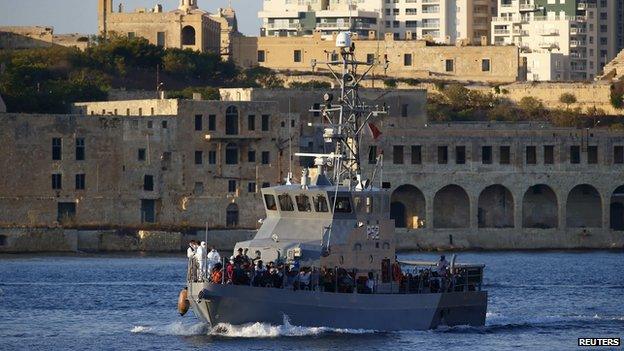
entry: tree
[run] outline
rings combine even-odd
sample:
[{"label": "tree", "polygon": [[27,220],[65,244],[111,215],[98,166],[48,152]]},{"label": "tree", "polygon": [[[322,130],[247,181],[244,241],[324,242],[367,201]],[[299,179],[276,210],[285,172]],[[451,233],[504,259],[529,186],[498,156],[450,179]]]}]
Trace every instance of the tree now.
[{"label": "tree", "polygon": [[568,109],[569,109],[570,105],[576,103],[577,101],[577,99],[575,95],[571,93],[564,93],[560,95],[559,101],[564,104],[565,104]]},{"label": "tree", "polygon": [[525,112],[526,117],[530,120],[535,119],[541,119],[544,115],[546,111],[543,102],[539,99],[528,96],[524,96],[517,105]]}]

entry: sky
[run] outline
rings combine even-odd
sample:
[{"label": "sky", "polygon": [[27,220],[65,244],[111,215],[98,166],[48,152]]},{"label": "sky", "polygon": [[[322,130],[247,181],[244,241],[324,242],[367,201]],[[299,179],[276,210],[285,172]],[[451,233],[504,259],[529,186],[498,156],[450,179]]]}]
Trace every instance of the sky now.
[{"label": "sky", "polygon": [[[37,25],[54,27],[55,34],[72,33],[93,34],[97,33],[97,0],[19,0],[15,1],[5,0],[0,0],[0,26],[32,26]],[[262,5],[262,0],[231,0],[238,17],[239,30],[248,35],[258,35],[261,22],[256,16]],[[178,6],[180,0],[121,0],[126,11],[131,11],[139,7],[152,7],[159,2],[166,10],[172,10]],[[201,9],[214,13],[218,8],[227,6],[229,0],[198,0],[198,4]],[[120,0],[114,0],[114,10],[118,5]]]}]

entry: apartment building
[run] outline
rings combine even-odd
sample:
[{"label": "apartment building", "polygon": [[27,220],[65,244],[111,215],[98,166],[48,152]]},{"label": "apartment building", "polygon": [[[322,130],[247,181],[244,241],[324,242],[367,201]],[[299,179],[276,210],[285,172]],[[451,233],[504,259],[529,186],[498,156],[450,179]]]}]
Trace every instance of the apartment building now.
[{"label": "apartment building", "polygon": [[321,30],[323,34],[330,35],[339,31],[350,30],[364,36],[381,38],[390,32],[396,39],[429,38],[440,43],[454,43],[460,39],[470,43],[482,43],[484,39],[489,41],[491,17],[496,13],[495,0],[456,0],[452,1],[438,0],[264,0],[263,10],[258,14],[263,21],[261,36],[290,36],[309,35],[316,29]]},{"label": "apartment building", "polygon": [[604,65],[617,55],[622,45],[622,34],[618,29],[622,22],[622,1],[592,0],[498,0],[498,15],[492,21],[492,43],[496,45],[517,45],[521,50],[521,55],[527,59],[527,79],[538,81],[590,80],[601,74]]}]

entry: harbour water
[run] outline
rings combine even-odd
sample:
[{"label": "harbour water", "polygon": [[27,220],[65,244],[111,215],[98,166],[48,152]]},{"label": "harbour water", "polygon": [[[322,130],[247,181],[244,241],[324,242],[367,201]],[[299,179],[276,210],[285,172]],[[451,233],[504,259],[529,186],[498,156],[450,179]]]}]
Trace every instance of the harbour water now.
[{"label": "harbour water", "polygon": [[[222,325],[213,329],[201,324],[190,314],[181,318],[176,311],[177,294],[183,286],[186,263],[184,256],[0,256],[0,350],[150,350],[154,349],[177,350],[304,350],[308,349],[373,350],[492,350],[511,349],[568,350],[576,348],[578,337],[624,337],[624,252],[480,252],[459,254],[459,262],[486,263],[485,289],[490,293],[486,327],[476,328],[466,327],[444,328],[432,331],[413,331],[388,333],[362,330],[335,330],[324,328],[303,328],[290,325],[286,319],[283,326],[257,324],[241,326]],[[435,260],[438,255],[427,253],[404,253],[399,258],[417,260]]]}]

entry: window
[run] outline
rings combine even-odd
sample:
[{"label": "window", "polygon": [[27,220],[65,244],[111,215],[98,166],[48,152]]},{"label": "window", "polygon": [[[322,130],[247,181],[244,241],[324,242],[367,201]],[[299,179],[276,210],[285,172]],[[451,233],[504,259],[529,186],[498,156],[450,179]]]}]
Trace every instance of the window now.
[{"label": "window", "polygon": [[53,138],[52,141],[52,160],[61,160],[62,158],[62,139],[60,138]]},{"label": "window", "polygon": [[544,164],[550,165],[554,164],[554,146],[552,145],[545,145],[544,148]]},{"label": "window", "polygon": [[377,162],[377,147],[376,145],[373,145],[369,146],[368,160],[368,164],[376,164]]},{"label": "window", "polygon": [[86,175],[84,174],[76,174],[75,177],[75,189],[78,190],[84,190],[86,186]]},{"label": "window", "polygon": [[313,116],[315,117],[319,117],[320,115],[320,111],[319,113],[320,108],[320,104],[318,103],[314,103],[313,106],[313,111],[314,109]]},{"label": "window", "polygon": [[490,59],[482,59],[481,64],[481,68],[482,72],[489,72],[491,67],[490,66]]},{"label": "window", "polygon": [[248,153],[248,162],[253,163],[257,162],[256,161],[256,154],[254,150],[249,150]]},{"label": "window", "polygon": [[228,144],[226,147],[226,165],[234,165],[238,164],[238,147],[234,144]]},{"label": "window", "polygon": [[257,55],[257,60],[259,63],[264,62],[265,62],[265,51],[263,50],[258,50]]},{"label": "window", "polygon": [[370,54],[367,54],[366,62],[369,64],[374,64],[375,60],[375,54],[374,54],[368,53]]},{"label": "window", "polygon": [[[338,196],[335,201],[334,212],[337,213],[351,213],[351,205],[350,198],[345,196]],[[331,200],[333,203],[333,197]]]},{"label": "window", "polygon": [[194,161],[195,165],[202,165],[203,163],[203,152],[201,151],[195,151],[194,156]]},{"label": "window", "polygon": [[422,164],[422,149],[421,145],[412,145],[411,148],[411,163],[414,164]]},{"label": "window", "polygon": [[537,163],[536,147],[534,146],[526,146],[526,164],[531,165],[533,165]]},{"label": "window", "polygon": [[166,36],[165,32],[157,32],[157,46],[164,47],[166,46]]},{"label": "window", "polygon": [[261,118],[261,127],[262,131],[269,131],[269,115],[262,115]]},{"label": "window", "polygon": [[146,149],[144,148],[139,148],[138,151],[138,161],[145,161],[146,159]]},{"label": "window", "polygon": [[492,146],[483,146],[482,149],[482,164],[492,164]]},{"label": "window", "polygon": [[228,192],[231,193],[235,193],[237,189],[236,189],[237,187],[236,180],[228,180]]},{"label": "window", "polygon": [[60,174],[52,174],[51,181],[52,179],[52,189],[57,190],[63,189],[62,188],[62,175]]},{"label": "window", "polygon": [[270,187],[270,183],[268,182],[263,182],[262,184],[262,188],[268,188]]},{"label": "window", "polygon": [[570,146],[570,163],[573,164],[579,164],[580,162],[580,146],[576,145],[572,145],[574,146]]},{"label": "window", "polygon": [[76,145],[75,156],[77,161],[81,161],[85,160],[85,142],[84,138],[76,138]]},{"label": "window", "polygon": [[261,160],[262,164],[266,164],[264,165],[270,164],[270,152],[268,151],[263,151],[261,155]]},{"label": "window", "polygon": [[254,131],[255,129],[255,115],[248,115],[248,130],[250,131]]},{"label": "window", "polygon": [[208,164],[214,165],[215,163],[216,165],[216,151],[213,150],[208,152]]},{"label": "window", "polygon": [[152,175],[144,175],[144,183],[143,187],[144,191],[153,191],[154,189],[154,180]]},{"label": "window", "polygon": [[446,59],[448,60],[445,60],[445,71],[448,72],[453,72],[454,70],[454,60],[450,59]]},{"label": "window", "polygon": [[168,121],[161,121],[161,126],[163,129],[167,129],[168,127]]},{"label": "window", "polygon": [[403,164],[404,162],[404,147],[401,145],[397,145],[393,146],[393,163],[396,164]]},{"label": "window", "polygon": [[286,211],[291,212],[289,211],[294,211],[294,205],[291,198],[288,194],[281,194],[283,195],[278,195],[278,199],[281,212],[282,211]]},{"label": "window", "polygon": [[255,193],[256,191],[256,183],[254,182],[249,182],[248,185],[248,189],[247,189],[249,193]]},{"label": "window", "polygon": [[412,64],[412,54],[404,54],[404,66],[411,66]]},{"label": "window", "polygon": [[408,104],[402,104],[401,107],[401,117],[408,117]]},{"label": "window", "polygon": [[624,146],[614,146],[613,154],[615,164],[624,164]]},{"label": "window", "polygon": [[148,129],[152,129],[153,127],[153,121],[147,121],[147,127]]},{"label": "window", "polygon": [[322,195],[318,195],[314,197],[313,196],[313,201],[316,213],[317,212],[328,212],[328,206],[326,197]]},{"label": "window", "polygon": [[216,129],[216,115],[209,115],[208,120],[208,130],[211,131],[215,131]]},{"label": "window", "polygon": [[437,149],[437,163],[440,164],[447,164],[448,162],[448,146],[438,146]]},{"label": "window", "polygon": [[195,115],[195,130],[198,131],[204,130],[203,129],[203,122],[202,124],[203,116],[201,115]]},{"label": "window", "polygon": [[269,210],[273,210],[273,211],[277,210],[276,202],[275,199],[274,195],[268,194],[266,194],[264,195],[265,205],[268,211]]},{"label": "window", "polygon": [[598,162],[598,147],[594,145],[592,146],[588,146],[587,151],[587,160],[588,164],[597,164]]},{"label": "window", "polygon": [[293,58],[294,62],[301,62],[302,59],[301,54],[301,50],[294,50],[293,54]]},{"label": "window", "polygon": [[301,212],[311,212],[311,206],[310,201],[308,196],[304,195],[296,195],[295,198],[297,206],[297,210]]},{"label": "window", "polygon": [[464,146],[456,146],[455,151],[455,163],[458,164],[465,164],[466,162],[466,147]]},{"label": "window", "polygon": [[239,132],[239,117],[238,110],[236,106],[229,106],[226,110],[225,123],[226,121],[226,135],[237,135]]},{"label": "window", "polygon": [[499,163],[503,165],[507,165],[510,164],[510,146],[500,146],[499,151]]}]

